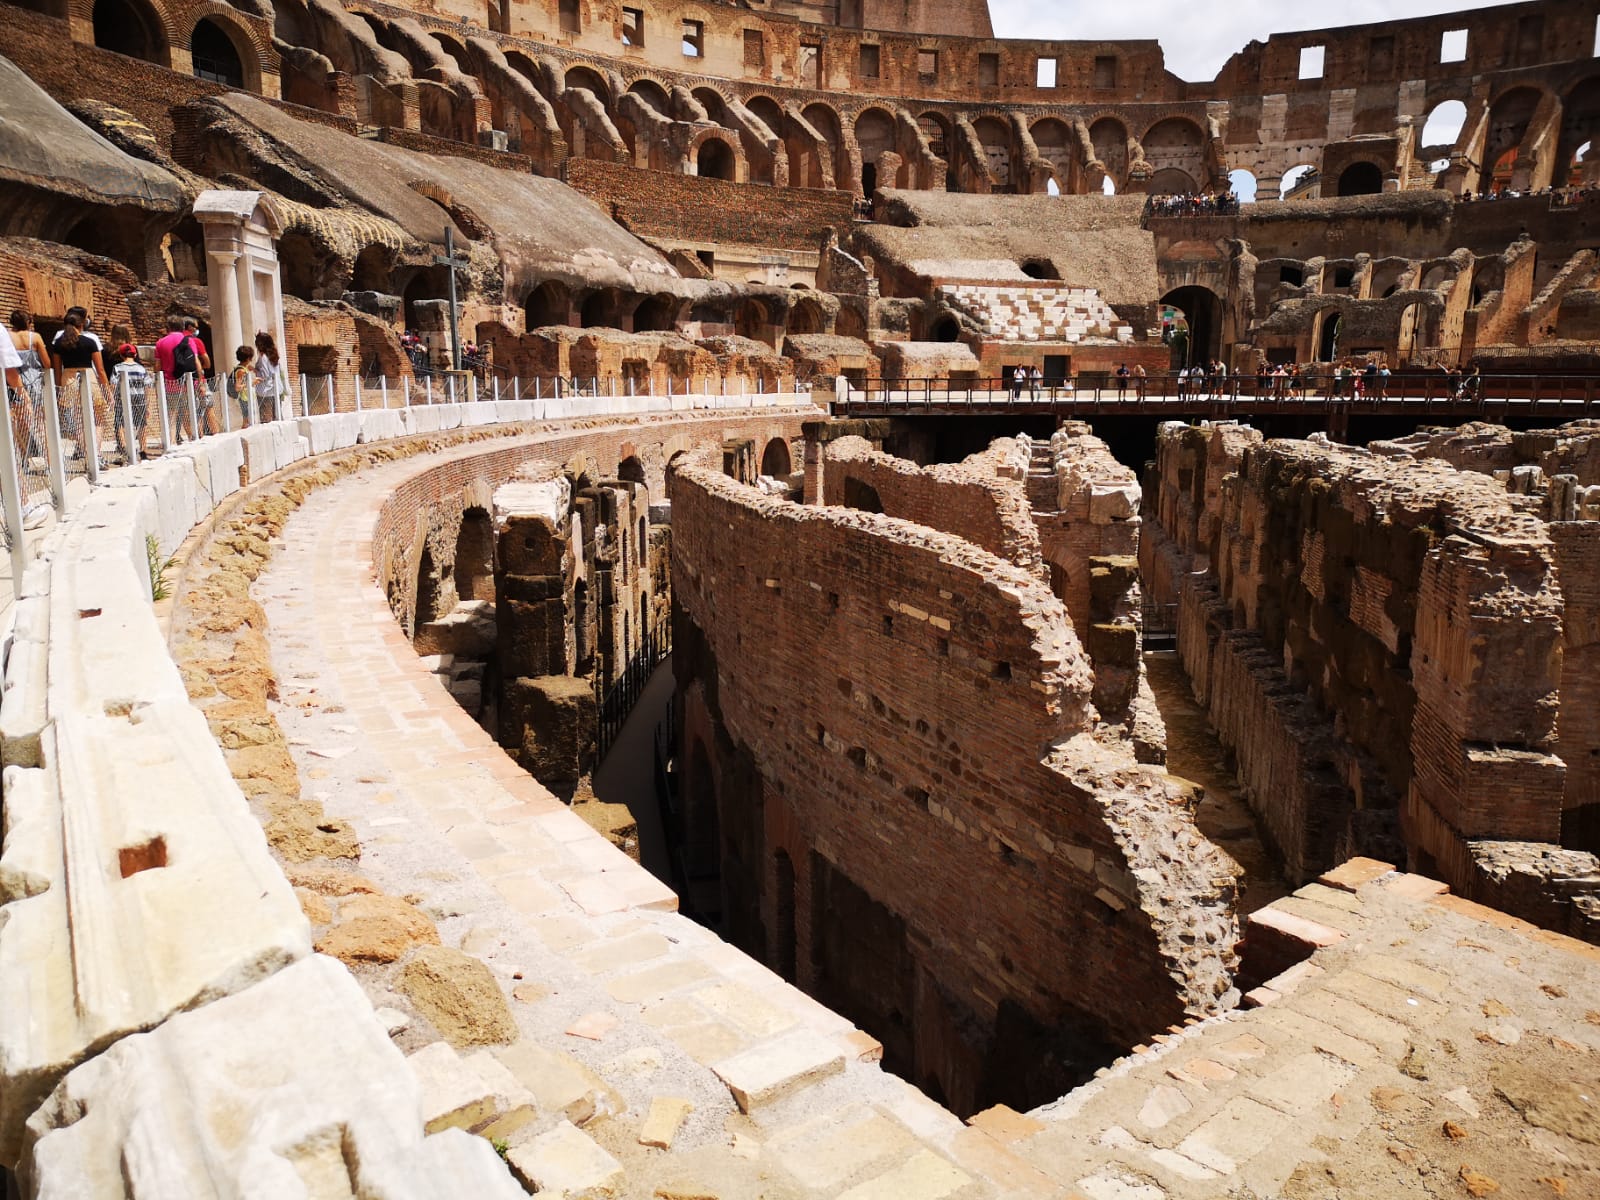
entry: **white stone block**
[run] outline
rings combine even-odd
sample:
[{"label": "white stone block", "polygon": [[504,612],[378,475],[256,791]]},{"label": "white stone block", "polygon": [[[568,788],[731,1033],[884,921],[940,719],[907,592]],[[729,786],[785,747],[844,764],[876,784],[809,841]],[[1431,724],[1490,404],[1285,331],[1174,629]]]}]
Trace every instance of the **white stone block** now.
[{"label": "white stone block", "polygon": [[471,1069],[448,1042],[439,1041],[428,1045],[410,1056],[407,1061],[420,1086],[424,1127],[429,1134],[453,1127],[469,1131],[492,1120],[496,1112],[494,1095],[478,1074]]},{"label": "white stone block", "polygon": [[258,425],[239,431],[238,436],[243,446],[248,479],[253,483],[279,470],[279,438],[271,427]]},{"label": "white stone block", "polygon": [[176,551],[191,530],[209,511],[209,507],[201,504],[195,476],[190,463],[163,456],[133,466],[104,473],[101,478],[103,487],[118,489],[147,489],[152,492],[156,507],[156,531],[163,555],[169,555]]},{"label": "white stone block", "polygon": [[360,427],[359,440],[363,443],[394,439],[403,436],[408,431],[402,411],[394,409],[366,410],[359,415]]},{"label": "white stone block", "polygon": [[64,524],[65,532],[56,560],[72,558],[84,563],[127,564],[142,587],[145,600],[149,601],[152,595],[146,538],[160,533],[155,493],[149,488],[95,488]]},{"label": "white stone block", "polygon": [[187,701],[186,693],[150,605],[148,569],[142,564],[137,571],[123,559],[83,562],[61,556],[52,565],[49,613],[46,708],[48,718],[125,714],[134,703],[152,700]]},{"label": "white stone block", "polygon": [[118,716],[54,715],[41,740],[47,815],[8,828],[0,867],[16,863],[48,886],[5,905],[0,939],[0,1163],[15,1164],[21,1148],[23,1123],[66,1072],[100,1048],[185,1010],[245,989],[311,952],[309,926],[200,713],[183,700],[141,704]]},{"label": "white stone block", "polygon": [[240,489],[240,471],[244,466],[244,446],[237,436],[224,434],[205,438],[177,446],[170,452],[171,456],[190,460],[193,464],[196,486],[200,493],[200,503],[208,513],[222,500]]},{"label": "white stone block", "polygon": [[380,1200],[433,1200],[444,1197],[521,1200],[522,1192],[487,1142],[455,1130],[424,1138],[417,1082],[380,1027],[358,985],[338,962],[316,955],[288,967],[245,991],[172,1018],[155,1030],[129,1037],[70,1073],[28,1123],[28,1159],[24,1174],[33,1195],[97,1200],[167,1200],[174,1197],[301,1197],[318,1200],[359,1196]]},{"label": "white stone block", "polygon": [[1100,524],[1129,519],[1137,514],[1140,501],[1140,487],[1133,483],[1117,484],[1095,483],[1091,485],[1089,503],[1089,518],[1092,523]]},{"label": "white stone block", "polygon": [[[3,685],[0,689],[0,764],[36,767],[40,762],[40,738],[47,721],[47,681],[49,601],[47,592],[41,595],[26,596],[16,604],[12,645],[6,660]],[[10,804],[9,787],[6,804]]]},{"label": "white stone block", "polygon": [[441,406],[423,406],[410,408],[406,410],[410,432],[418,434],[432,433],[441,430]]},{"label": "white stone block", "polygon": [[497,408],[493,402],[480,401],[460,404],[461,414],[460,424],[464,427],[475,427],[495,423],[498,418]]},{"label": "white stone block", "polygon": [[530,399],[514,400],[503,399],[496,403],[497,420],[502,423],[531,421],[535,419],[534,406],[534,401]]},{"label": "white stone block", "polygon": [[460,404],[440,404],[433,406],[439,414],[439,430],[447,430],[459,428],[463,425],[463,409],[467,406]]},{"label": "white stone block", "polygon": [[779,1099],[811,1083],[844,1070],[844,1058],[834,1041],[808,1030],[799,1030],[757,1045],[715,1064],[712,1069],[727,1085],[740,1109],[746,1113]]}]

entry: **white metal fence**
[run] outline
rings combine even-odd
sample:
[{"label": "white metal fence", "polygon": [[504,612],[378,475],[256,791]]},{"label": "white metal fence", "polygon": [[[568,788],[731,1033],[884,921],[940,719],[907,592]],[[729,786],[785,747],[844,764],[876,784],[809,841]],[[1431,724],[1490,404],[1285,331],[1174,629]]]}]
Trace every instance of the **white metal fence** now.
[{"label": "white metal fence", "polygon": [[90,371],[68,372],[59,384],[48,369],[33,387],[13,388],[0,379],[10,418],[0,433],[0,516],[16,589],[31,556],[25,532],[67,513],[69,483],[78,478],[97,486],[102,470],[162,455],[187,442],[260,424],[333,414],[488,401],[561,401],[559,416],[584,415],[570,404],[592,403],[596,412],[617,412],[641,398],[654,398],[641,409],[741,406],[779,393],[779,381],[755,391],[745,378],[703,374],[657,387],[653,381],[617,377],[509,379],[492,373],[484,383],[467,373],[395,377],[278,376],[274,390],[257,389],[253,376],[234,388],[228,375],[165,377],[157,372],[116,370],[106,382]]}]

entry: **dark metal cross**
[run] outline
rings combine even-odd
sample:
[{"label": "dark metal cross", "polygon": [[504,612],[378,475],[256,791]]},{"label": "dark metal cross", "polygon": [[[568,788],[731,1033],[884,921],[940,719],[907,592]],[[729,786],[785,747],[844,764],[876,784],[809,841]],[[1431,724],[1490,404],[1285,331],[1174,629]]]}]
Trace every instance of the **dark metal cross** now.
[{"label": "dark metal cross", "polygon": [[455,253],[452,228],[448,226],[444,230],[445,255],[433,257],[433,264],[447,267],[449,272],[448,296],[450,309],[450,326],[452,357],[452,369],[458,371],[462,369],[462,361],[458,321],[456,271],[470,266],[470,261],[465,257],[457,257]]}]

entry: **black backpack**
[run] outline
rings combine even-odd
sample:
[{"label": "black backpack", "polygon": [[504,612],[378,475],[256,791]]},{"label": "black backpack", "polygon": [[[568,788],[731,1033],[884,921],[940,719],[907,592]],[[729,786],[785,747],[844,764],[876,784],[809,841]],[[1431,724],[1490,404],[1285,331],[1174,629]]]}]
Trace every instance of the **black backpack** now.
[{"label": "black backpack", "polygon": [[199,363],[193,348],[192,337],[186,335],[173,349],[173,373],[175,378],[198,374],[199,370]]}]

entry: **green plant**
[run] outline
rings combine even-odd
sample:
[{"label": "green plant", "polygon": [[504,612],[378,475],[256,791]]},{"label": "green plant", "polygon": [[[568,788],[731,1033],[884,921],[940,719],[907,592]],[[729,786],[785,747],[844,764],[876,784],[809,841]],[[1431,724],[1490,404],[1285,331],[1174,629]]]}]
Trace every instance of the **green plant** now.
[{"label": "green plant", "polygon": [[147,564],[153,601],[157,601],[169,598],[170,590],[167,580],[167,574],[177,561],[177,556],[162,557],[158,540],[154,534],[147,534],[146,539]]},{"label": "green plant", "polygon": [[502,1158],[503,1160],[507,1158],[509,1150],[509,1143],[506,1138],[491,1138],[491,1144],[496,1154]]}]

